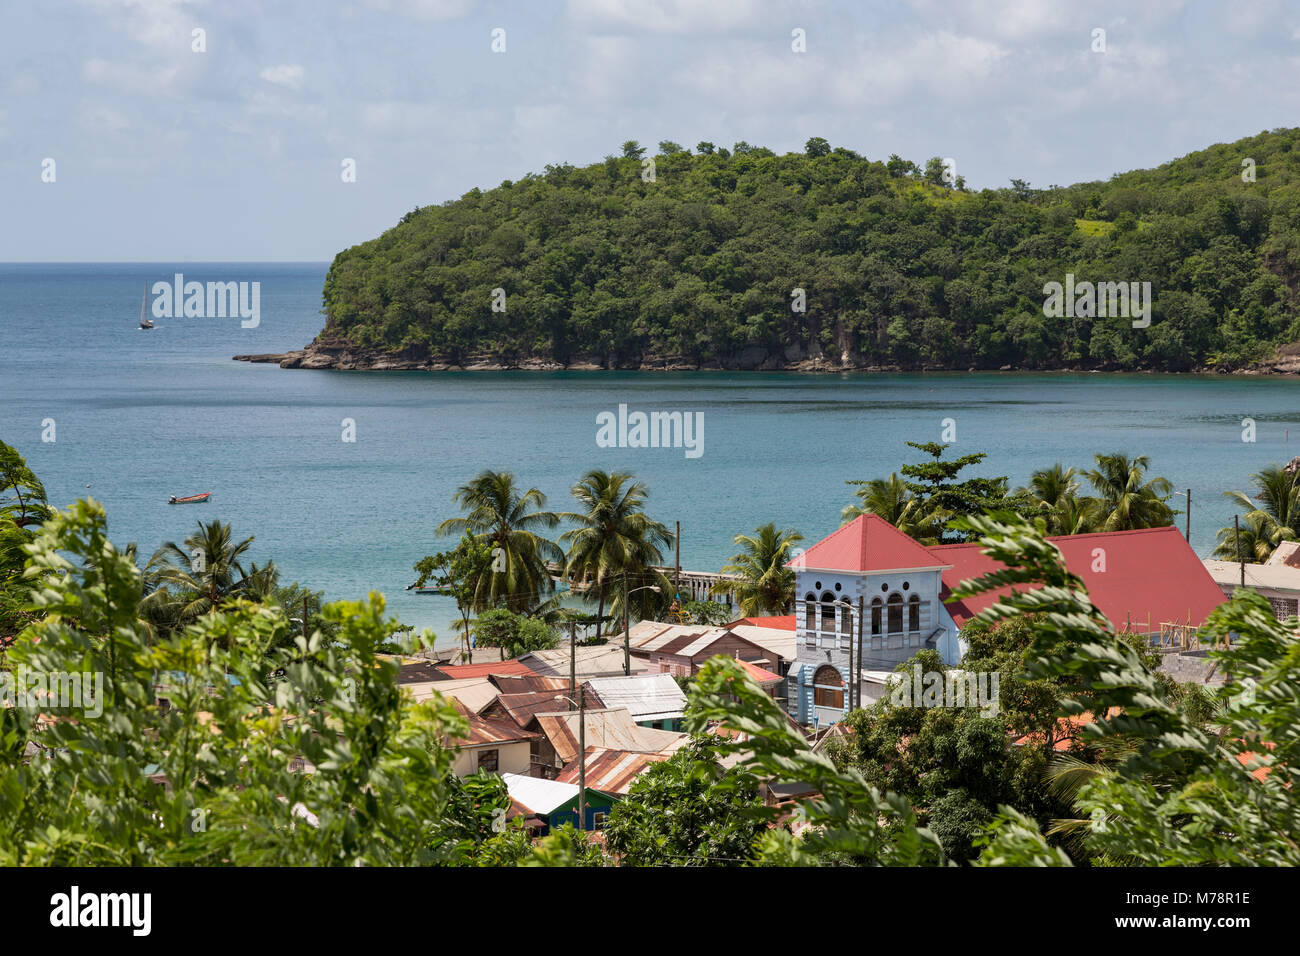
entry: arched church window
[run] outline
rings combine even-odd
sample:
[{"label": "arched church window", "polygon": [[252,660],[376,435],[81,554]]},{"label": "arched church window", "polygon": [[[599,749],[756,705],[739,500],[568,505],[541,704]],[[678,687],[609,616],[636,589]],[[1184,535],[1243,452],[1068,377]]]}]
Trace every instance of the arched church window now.
[{"label": "arched church window", "polygon": [[836,608],[834,604],[836,597],[829,591],[822,593],[822,625],[821,629],[824,631],[835,631],[836,627]]},{"label": "arched church window", "polygon": [[817,669],[814,675],[814,706],[825,707],[844,708],[844,682],[839,670],[830,665],[823,665]]},{"label": "arched church window", "polygon": [[871,634],[878,637],[882,632],[882,623],[883,605],[881,599],[877,597],[873,599],[871,606]]},{"label": "arched church window", "polygon": [[900,593],[895,592],[889,596],[887,604],[888,622],[888,634],[903,633],[903,599]]},{"label": "arched church window", "polygon": [[914,632],[920,630],[920,599],[918,595],[914,594],[910,598],[908,604],[908,630]]},{"label": "arched church window", "polygon": [[810,592],[806,594],[804,599],[805,619],[805,631],[816,631],[816,595]]}]

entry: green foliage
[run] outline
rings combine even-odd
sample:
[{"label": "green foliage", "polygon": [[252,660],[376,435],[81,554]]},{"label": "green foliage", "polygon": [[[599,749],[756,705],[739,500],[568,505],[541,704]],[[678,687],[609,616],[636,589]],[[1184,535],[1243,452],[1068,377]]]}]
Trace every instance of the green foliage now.
[{"label": "green foliage", "polygon": [[35,538],[41,524],[51,516],[43,485],[16,449],[0,441],[0,650],[8,645],[22,628],[33,619],[26,601],[27,586],[22,579],[27,556],[25,548]]},{"label": "green foliage", "polygon": [[[477,566],[477,553],[463,552],[470,564],[458,578],[473,585],[468,606],[476,611],[502,606],[521,612],[536,608],[545,594],[553,590],[554,585],[546,563],[561,561],[562,553],[556,544],[537,532],[556,527],[559,517],[544,509],[547,497],[535,488],[520,491],[513,474],[486,470],[455,491],[454,500],[467,512],[466,517],[444,520],[437,529],[439,535],[471,534],[475,546],[482,545],[489,549],[489,560],[485,569]],[[462,541],[462,549],[470,546]]]},{"label": "green foliage", "polygon": [[716,593],[733,595],[742,616],[783,615],[792,607],[795,595],[795,572],[786,566],[791,557],[792,550],[804,537],[793,529],[778,530],[773,522],[757,527],[753,535],[737,534],[732,542],[741,548],[721,570],[725,573],[740,575],[739,581],[725,581],[716,587]]},{"label": "green foliage", "polygon": [[733,620],[734,616],[731,610],[727,605],[714,601],[684,601],[680,606],[678,613],[678,620],[684,623],[713,626],[723,626]]},{"label": "green foliage", "polygon": [[480,614],[473,624],[475,646],[500,648],[502,659],[514,658],[533,651],[550,649],[558,646],[559,638],[554,628],[542,620],[517,614],[504,608],[496,608]]},{"label": "green foliage", "polygon": [[[60,720],[38,720],[36,711],[18,706],[4,727],[6,745],[0,751],[0,863],[7,865],[400,865],[460,862],[473,830],[456,815],[458,792],[451,778],[452,755],[441,742],[467,732],[463,719],[441,698],[413,705],[395,685],[396,665],[376,653],[389,632],[382,597],[328,605],[322,613],[338,627],[338,641],[328,643],[318,631],[296,639],[293,651],[275,651],[291,628],[281,609],[233,598],[180,631],[151,644],[138,626],[141,572],[106,537],[104,512],[84,500],[50,519],[29,551],[38,586],[32,597],[44,616],[18,637],[9,661],[32,672],[101,674],[100,715],[90,701],[40,708]],[[23,760],[19,741],[36,746],[41,759]],[[154,692],[160,674],[169,706],[160,706]]]},{"label": "green foliage", "polygon": [[1250,476],[1256,489],[1253,498],[1239,491],[1224,493],[1243,513],[1240,531],[1234,526],[1222,528],[1218,533],[1214,557],[1230,560],[1240,560],[1252,563],[1265,563],[1281,541],[1295,541],[1300,534],[1300,489],[1295,482],[1300,470],[1283,468],[1273,464]]},{"label": "green foliage", "polygon": [[718,738],[696,737],[665,761],[652,764],[632,785],[628,796],[613,807],[605,833],[606,847],[627,866],[682,866],[733,865],[750,861],[754,841],[767,830],[769,815],[763,812],[756,779],[743,772],[724,770],[715,754]]},{"label": "green foliage", "polygon": [[[753,359],[783,362],[788,346],[837,365],[844,351],[858,364],[954,368],[1236,368],[1295,338],[1300,277],[1300,130],[1278,130],[1191,154],[1157,169],[1124,173],[1108,181],[1037,190],[1018,179],[1007,189],[970,192],[937,184],[938,168],[892,156],[882,164],[812,137],[803,152],[781,155],[739,142],[733,154],[701,141],[695,155],[666,151],[655,183],[642,182],[638,162],[645,149],[630,140],[615,158],[581,168],[565,164],[444,204],[426,207],[382,235],[336,255],[323,289],[327,321],[320,340],[437,361],[541,359],[598,362],[610,367],[660,367],[664,361],[737,368]],[[1124,317],[1045,319],[1043,285],[1072,272],[1082,281],[1150,281],[1154,296],[1151,327],[1137,330]],[[1241,156],[1256,158],[1260,178],[1249,185],[1239,179]],[[509,313],[492,312],[492,288],[508,290]],[[808,311],[790,310],[790,289],[807,289]]]},{"label": "green foliage", "polygon": [[583,510],[557,516],[577,526],[559,537],[567,546],[564,567],[569,581],[595,589],[598,603],[598,620],[602,619],[607,598],[616,618],[626,613],[623,590],[645,589],[628,596],[632,612],[644,617],[652,616],[652,611],[666,606],[671,587],[665,578],[650,569],[663,561],[663,549],[672,545],[674,537],[665,525],[650,518],[643,509],[650,490],[629,473],[608,473],[597,469],[587,473],[570,491]]}]

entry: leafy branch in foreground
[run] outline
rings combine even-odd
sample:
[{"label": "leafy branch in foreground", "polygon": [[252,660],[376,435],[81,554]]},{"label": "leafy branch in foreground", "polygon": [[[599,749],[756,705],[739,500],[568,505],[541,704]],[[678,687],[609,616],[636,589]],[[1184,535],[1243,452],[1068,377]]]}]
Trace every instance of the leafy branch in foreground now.
[{"label": "leafy branch in foreground", "polygon": [[[823,865],[829,863],[910,866],[944,864],[945,860],[941,844],[933,832],[917,826],[916,817],[906,800],[894,794],[881,794],[854,770],[840,772],[828,758],[813,751],[802,734],[773,700],[735,662],[720,656],[707,662],[698,674],[690,694],[685,726],[690,734],[703,733],[713,726],[731,738],[717,745],[719,752],[741,754],[740,767],[748,773],[718,782],[717,787],[741,787],[749,774],[773,785],[799,783],[816,790],[818,795],[800,803],[795,823],[802,829],[798,837],[788,828],[771,829],[758,841],[758,863],[765,865]],[[777,814],[773,807],[762,811],[774,822]]]},{"label": "leafy branch in foreground", "polygon": [[[1219,717],[1220,731],[1213,735],[1181,713],[1166,696],[1136,649],[1117,634],[1089,599],[1078,578],[1066,569],[1060,552],[1023,520],[1006,512],[960,521],[1005,568],[962,584],[955,596],[964,597],[1007,586],[1013,587],[977,617],[989,622],[1033,614],[1030,672],[1042,677],[1071,676],[1078,684],[1062,706],[1070,714],[1092,713],[1085,733],[1096,743],[1122,745],[1113,773],[1101,774],[1079,786],[1078,803],[1094,820],[1087,842],[1102,858],[1146,865],[1300,865],[1300,817],[1294,797],[1300,778],[1300,645],[1291,627],[1276,620],[1267,601],[1253,592],[1241,593],[1212,613],[1202,630],[1202,640],[1229,647],[1210,652],[1239,685],[1222,692],[1231,696]],[[1007,815],[995,825],[982,859],[1026,865],[1042,861],[1050,852],[1043,838],[1034,839],[1026,822]]]}]

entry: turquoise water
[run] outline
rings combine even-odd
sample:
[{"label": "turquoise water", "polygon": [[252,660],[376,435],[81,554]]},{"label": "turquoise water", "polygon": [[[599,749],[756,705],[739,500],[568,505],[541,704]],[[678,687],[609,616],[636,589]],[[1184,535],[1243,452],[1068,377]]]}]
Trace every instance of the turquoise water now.
[{"label": "turquoise water", "polygon": [[[138,542],[143,553],[192,532],[198,519],[222,518],[240,535],[256,535],[251,560],[274,559],[285,575],[343,599],[383,590],[393,613],[448,640],[451,602],[404,592],[416,559],[448,545],[432,534],[439,521],[457,514],[449,498],[456,487],[484,468],[508,470],[548,494],[553,510],[570,510],[569,487],[590,467],[630,470],[650,485],[653,516],[682,526],[684,568],[715,570],[733,553],[732,536],[770,520],[801,530],[810,543],[834,529],[852,493],[845,480],[884,476],[917,455],[903,442],[940,440],[944,418],[956,420],[956,452],[988,451],[981,473],[1024,481],[1033,469],[1059,461],[1088,467],[1093,452],[1144,453],[1178,490],[1193,489],[1192,544],[1203,555],[1233,514],[1221,492],[1245,486],[1250,472],[1300,453],[1300,381],[1270,378],[966,373],[817,376],[761,373],[350,373],[292,370],[230,361],[234,354],[298,349],[317,334],[324,264],[167,264],[0,265],[0,437],[25,455],[58,506],[88,494],[105,503],[114,540]],[[142,285],[171,280],[176,271],[195,281],[260,281],[262,318],[257,329],[242,329],[238,318],[158,319],[155,331],[137,330]],[[596,443],[596,415],[628,410],[703,412],[703,455],[688,459],[683,448],[603,448]],[[213,493],[208,505],[167,507],[169,494]],[[1256,419],[1256,443],[1242,442],[1242,417]],[[341,442],[344,418],[355,420],[356,442]],[[55,420],[56,442],[41,442],[44,419]]]}]

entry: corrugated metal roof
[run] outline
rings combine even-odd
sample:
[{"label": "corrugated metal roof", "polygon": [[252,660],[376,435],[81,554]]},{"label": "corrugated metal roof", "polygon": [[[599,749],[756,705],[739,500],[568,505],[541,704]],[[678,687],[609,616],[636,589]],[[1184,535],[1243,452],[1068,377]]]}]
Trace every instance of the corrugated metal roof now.
[{"label": "corrugated metal roof", "polygon": [[533,674],[525,675],[505,675],[493,674],[490,679],[504,694],[514,694],[547,691],[567,691],[569,687],[568,677],[552,677]]},{"label": "corrugated metal roof", "polygon": [[[578,679],[585,680],[595,677],[623,675],[624,665],[624,650],[621,642],[595,646],[581,646],[576,648],[576,667]],[[518,659],[535,672],[544,676],[567,678],[569,674],[570,660],[570,649],[566,646],[553,649],[531,652]],[[633,656],[630,662],[630,667],[633,674],[648,672],[649,668],[645,661]]]},{"label": "corrugated metal roof", "polygon": [[[643,753],[670,754],[686,744],[687,734],[638,726],[626,709],[606,709],[586,712],[585,741],[587,746]],[[577,758],[580,716],[578,712],[537,713],[528,726],[535,726],[546,736],[562,762],[567,764]]]},{"label": "corrugated metal roof", "polygon": [[686,704],[686,697],[672,676],[667,674],[652,674],[643,676],[594,678],[588,682],[608,708],[627,708],[635,721],[677,718],[683,716]]},{"label": "corrugated metal roof", "polygon": [[761,647],[770,654],[777,656],[785,660],[794,660],[797,656],[797,639],[794,631],[782,628],[744,624],[737,624],[729,628],[733,633]]},{"label": "corrugated metal roof", "polygon": [[477,713],[498,697],[499,689],[486,678],[472,678],[465,680],[447,680],[415,683],[403,685],[404,689],[409,690],[417,702],[430,699],[435,692],[466,705],[470,711]]},{"label": "corrugated metal roof", "polygon": [[526,665],[515,659],[503,661],[457,665],[443,665],[438,669],[452,679],[459,679],[485,677],[496,674],[505,675],[528,675],[533,673]]},{"label": "corrugated metal roof", "polygon": [[[557,713],[557,708],[566,706],[566,702],[558,691],[540,691],[531,693],[501,694],[495,702],[505,710],[511,719],[521,727],[526,727],[537,713]],[[600,709],[603,705],[589,688],[585,688],[586,707],[591,710]],[[563,695],[567,697],[567,684]]]},{"label": "corrugated metal roof", "polygon": [[482,718],[471,712],[461,702],[456,702],[457,710],[468,719],[470,726],[468,737],[449,738],[449,743],[455,747],[478,746],[494,743],[526,741],[538,738],[538,734],[524,730],[507,721]]},{"label": "corrugated metal roof", "polygon": [[557,781],[511,773],[502,773],[501,776],[505,782],[511,799],[526,808],[529,812],[539,814],[548,814],[578,795],[579,788],[576,784],[562,783]]},{"label": "corrugated metal roof", "polygon": [[580,768],[579,763],[575,762],[567,766],[557,779],[558,782],[575,783],[584,773],[586,787],[611,794],[626,795],[635,779],[652,764],[666,760],[668,755],[639,753],[593,747],[588,747],[586,752],[585,767]]}]

